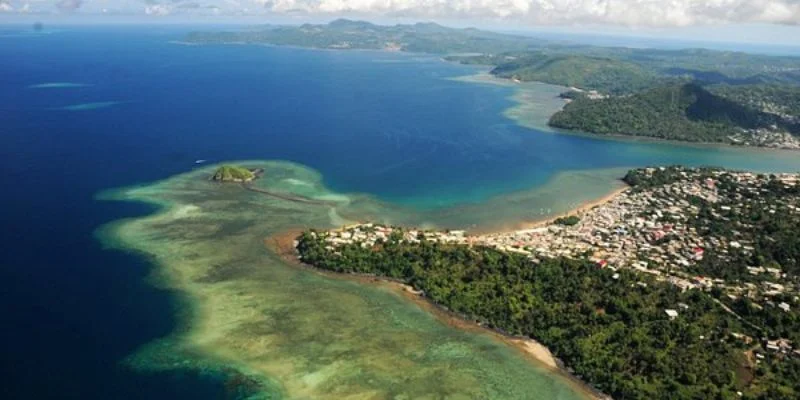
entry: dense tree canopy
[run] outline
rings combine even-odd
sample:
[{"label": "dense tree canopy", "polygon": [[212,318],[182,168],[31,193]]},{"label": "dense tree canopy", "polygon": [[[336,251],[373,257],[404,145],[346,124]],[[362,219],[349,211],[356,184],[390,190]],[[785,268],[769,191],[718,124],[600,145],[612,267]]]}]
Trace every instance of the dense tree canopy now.
[{"label": "dense tree canopy", "polygon": [[776,115],[756,110],[733,101],[713,94],[696,84],[692,83],[662,86],[631,95],[592,100],[586,97],[576,98],[561,111],[552,116],[550,125],[560,128],[602,134],[616,134],[642,136],[689,141],[718,142],[729,142],[731,136],[758,129],[783,129],[796,133],[800,126]]},{"label": "dense tree canopy", "polygon": [[[634,272],[604,270],[587,260],[547,259],[535,264],[523,256],[499,251],[492,248],[445,244],[423,240],[417,244],[404,241],[398,233],[371,248],[355,243],[329,248],[324,233],[306,232],[299,239],[298,249],[303,261],[320,268],[340,272],[376,274],[405,281],[422,291],[433,301],[457,313],[512,334],[530,336],[544,343],[579,376],[617,399],[735,399],[737,390],[743,390],[754,399],[767,388],[794,396],[800,393],[798,383],[789,380],[798,371],[785,365],[766,370],[758,387],[751,387],[747,372],[751,366],[744,354],[744,345],[730,336],[734,332],[757,334],[721,309],[709,294],[698,291],[681,292],[673,286],[637,276]],[[679,310],[680,316],[672,321],[665,312],[666,308]]]}]

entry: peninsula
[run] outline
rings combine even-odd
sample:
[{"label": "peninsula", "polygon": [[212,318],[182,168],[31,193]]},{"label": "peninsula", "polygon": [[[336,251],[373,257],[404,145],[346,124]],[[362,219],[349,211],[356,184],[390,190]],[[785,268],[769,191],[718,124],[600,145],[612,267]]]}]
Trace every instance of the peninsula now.
[{"label": "peninsula", "polygon": [[[325,188],[320,173],[289,162],[241,161],[230,164],[249,169],[263,169],[269,172],[241,188],[220,184],[208,179],[220,165],[209,165],[148,185],[117,190],[104,194],[102,198],[141,201],[161,206],[156,214],[123,220],[104,227],[98,234],[106,245],[142,252],[151,256],[158,267],[152,281],[179,293],[189,311],[180,314],[180,327],[170,335],[146,345],[124,361],[127,366],[140,371],[193,370],[226,377],[226,387],[232,393],[251,398],[305,398],[338,400],[345,398],[406,398],[523,399],[536,392],[546,399],[585,400],[589,396],[580,385],[516,349],[495,335],[449,324],[387,285],[354,283],[288,264],[277,254],[264,246],[268,239],[302,227],[330,228],[369,215],[397,215],[397,221],[408,223],[409,214],[365,196],[336,193]],[[316,201],[296,201],[300,196]]]},{"label": "peninsula", "polygon": [[370,274],[405,281],[435,303],[482,324],[515,335],[530,336],[547,346],[575,374],[614,398],[690,399],[697,398],[795,399],[800,393],[800,265],[800,243],[796,234],[800,226],[800,176],[795,174],[763,175],[714,169],[663,167],[632,170],[624,178],[632,187],[604,204],[574,216],[563,217],[541,227],[512,232],[472,236],[463,231],[438,232],[374,224],[361,224],[331,231],[307,231],[298,237],[296,247],[301,261],[322,269],[348,273]]}]

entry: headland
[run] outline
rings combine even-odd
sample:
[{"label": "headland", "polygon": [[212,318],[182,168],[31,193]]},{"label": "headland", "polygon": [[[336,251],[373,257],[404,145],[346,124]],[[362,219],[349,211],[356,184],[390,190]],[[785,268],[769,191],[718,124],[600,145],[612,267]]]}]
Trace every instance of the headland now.
[{"label": "headland", "polygon": [[[407,283],[432,302],[468,319],[509,334],[530,336],[551,347],[570,370],[604,392],[623,399],[651,391],[658,398],[670,399],[732,393],[755,398],[797,391],[795,375],[800,369],[796,316],[798,304],[796,231],[800,213],[800,174],[766,174],[674,166],[633,169],[624,178],[632,187],[587,211],[559,218],[539,228],[487,235],[473,235],[461,230],[436,231],[368,223],[327,231],[308,230],[297,237],[296,247],[299,259],[318,268],[342,273],[374,275]],[[694,370],[703,381],[683,381],[684,370]],[[706,382],[716,382],[710,393]],[[678,389],[672,385],[675,380],[682,381]]]},{"label": "headland", "polygon": [[291,229],[328,228],[382,214],[389,215],[400,224],[423,219],[418,215],[402,220],[407,211],[394,209],[364,195],[338,195],[325,189],[318,173],[293,163],[256,161],[236,163],[246,168],[264,168],[264,176],[249,183],[255,188],[324,202],[300,202],[252,191],[237,185],[221,185],[209,180],[216,166],[209,166],[150,185],[104,193],[101,198],[146,202],[161,206],[155,215],[112,223],[97,233],[106,245],[147,255],[157,265],[152,281],[181,295],[190,310],[180,330],[143,348],[128,360],[128,365],[146,371],[186,368],[229,374],[255,394],[274,397],[350,399],[395,397],[424,398],[434,397],[516,399],[534,391],[550,398],[570,400],[588,397],[577,383],[505,343],[501,338],[485,331],[467,331],[430,312],[421,302],[410,302],[403,289],[382,284],[367,285],[347,279],[336,279],[287,264],[280,255],[266,247],[264,239]]}]

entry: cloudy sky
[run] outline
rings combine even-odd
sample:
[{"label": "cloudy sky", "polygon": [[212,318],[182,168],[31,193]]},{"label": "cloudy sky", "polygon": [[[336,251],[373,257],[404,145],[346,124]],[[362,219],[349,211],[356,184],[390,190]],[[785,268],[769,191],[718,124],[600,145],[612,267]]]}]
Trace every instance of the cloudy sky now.
[{"label": "cloudy sky", "polygon": [[466,24],[482,26],[535,27],[603,26],[628,29],[644,29],[703,28],[700,32],[717,33],[729,31],[735,34],[738,26],[774,27],[775,37],[784,43],[800,42],[800,0],[0,0],[0,13],[8,15],[73,15],[138,16],[150,18],[197,18],[215,16],[285,19],[323,20],[341,16],[376,19],[389,22],[393,20],[415,20],[456,21]]}]

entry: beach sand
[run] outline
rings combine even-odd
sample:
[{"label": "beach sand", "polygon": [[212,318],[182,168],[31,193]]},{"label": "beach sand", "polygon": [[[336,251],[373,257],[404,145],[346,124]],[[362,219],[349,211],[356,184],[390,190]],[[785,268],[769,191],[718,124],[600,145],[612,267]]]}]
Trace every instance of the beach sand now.
[{"label": "beach sand", "polygon": [[589,211],[610,201],[622,193],[628,190],[630,186],[625,186],[613,189],[611,192],[599,198],[581,203],[578,207],[568,211],[560,215],[552,215],[545,218],[527,221],[521,221],[517,223],[509,224],[493,229],[485,231],[479,229],[474,231],[470,231],[470,234],[477,235],[485,235],[506,233],[510,233],[521,230],[532,229],[543,227],[552,224],[557,218],[575,215],[580,217]]},{"label": "beach sand", "polygon": [[548,125],[551,116],[562,109],[567,103],[564,99],[560,98],[560,94],[569,90],[568,87],[533,81],[521,82],[494,76],[487,71],[483,71],[476,74],[452,78],[450,80],[476,84],[486,84],[513,88],[514,92],[509,98],[514,104],[503,112],[506,117],[524,127],[550,133],[556,132]]}]

